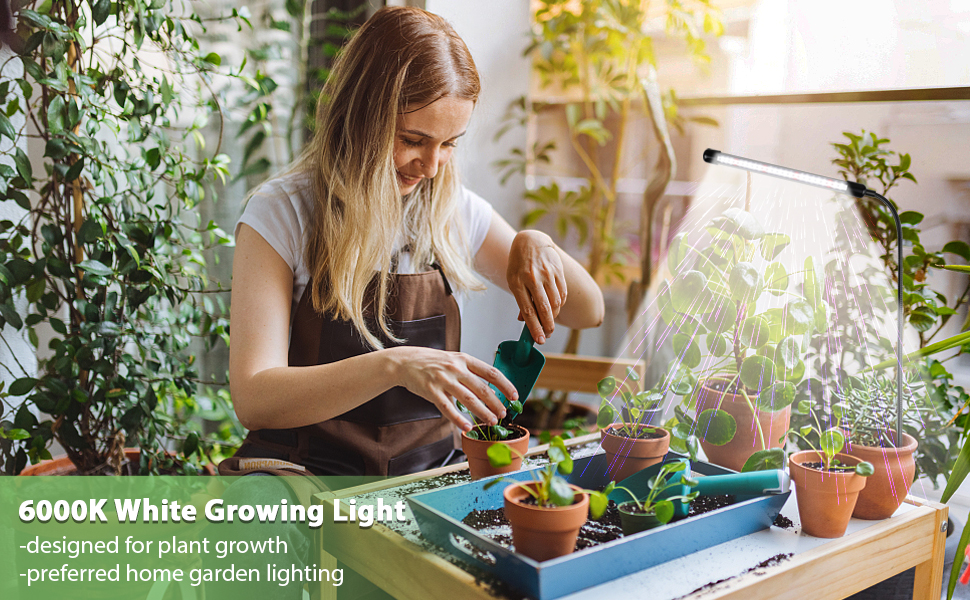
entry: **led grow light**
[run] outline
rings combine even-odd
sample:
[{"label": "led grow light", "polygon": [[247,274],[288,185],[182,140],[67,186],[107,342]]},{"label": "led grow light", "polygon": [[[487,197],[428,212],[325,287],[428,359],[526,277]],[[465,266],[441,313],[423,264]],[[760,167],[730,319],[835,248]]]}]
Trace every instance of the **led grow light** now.
[{"label": "led grow light", "polygon": [[[902,239],[901,223],[896,208],[888,199],[858,182],[845,181],[723,153],[712,149],[706,149],[702,156],[707,163],[725,165],[792,181],[800,182],[846,194],[859,198],[868,197],[880,200],[888,209],[895,221],[898,242]],[[896,441],[901,444],[902,436],[901,425],[903,397],[902,386],[903,306],[903,285],[900,270],[903,263],[903,251],[901,243],[897,243],[898,254],[897,273],[897,304],[898,336],[896,349],[897,369],[897,400]]]}]

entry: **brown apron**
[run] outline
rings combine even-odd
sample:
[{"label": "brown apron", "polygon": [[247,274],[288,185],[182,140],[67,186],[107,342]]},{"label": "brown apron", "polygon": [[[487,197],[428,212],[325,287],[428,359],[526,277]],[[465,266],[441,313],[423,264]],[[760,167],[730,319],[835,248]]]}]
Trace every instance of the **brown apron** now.
[{"label": "brown apron", "polygon": [[[454,448],[451,425],[433,404],[401,387],[395,387],[373,399],[333,419],[305,427],[251,431],[233,458],[239,459],[258,458],[287,461],[303,467],[312,475],[403,475],[439,466],[451,455]],[[460,313],[450,286],[439,266],[435,270],[414,274],[392,274],[387,314],[392,332],[406,344],[458,352],[460,345]],[[292,327],[288,361],[290,366],[310,366],[335,362],[371,351],[351,323],[316,313],[310,299],[311,281],[300,299]],[[221,474],[239,474],[239,460],[228,459],[220,468]],[[257,468],[242,471],[275,472],[271,466],[253,461],[243,461]],[[402,345],[391,341],[378,332],[386,348]],[[369,325],[372,331],[379,331],[370,318]]]}]

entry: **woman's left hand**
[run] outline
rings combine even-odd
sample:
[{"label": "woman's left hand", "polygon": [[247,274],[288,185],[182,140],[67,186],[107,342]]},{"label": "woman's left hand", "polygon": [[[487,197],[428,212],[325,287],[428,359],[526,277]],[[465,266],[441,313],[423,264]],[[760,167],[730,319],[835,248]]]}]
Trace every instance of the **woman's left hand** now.
[{"label": "woman's left hand", "polygon": [[542,345],[555,328],[555,320],[567,297],[566,277],[562,258],[559,250],[548,235],[540,231],[526,230],[515,234],[509,254],[506,276],[509,288],[519,307],[518,319],[525,322],[533,338],[538,343]]}]

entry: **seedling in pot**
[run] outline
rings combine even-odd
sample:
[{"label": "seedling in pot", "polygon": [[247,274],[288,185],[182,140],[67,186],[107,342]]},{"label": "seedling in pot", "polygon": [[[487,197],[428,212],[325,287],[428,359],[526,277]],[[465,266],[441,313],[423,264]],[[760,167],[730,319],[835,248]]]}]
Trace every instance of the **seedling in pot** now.
[{"label": "seedling in pot", "polygon": [[[633,500],[619,505],[625,535],[670,522],[675,514],[675,501],[692,502],[697,496],[697,492],[661,497],[664,492],[674,488],[680,488],[684,486],[695,487],[698,482],[687,475],[673,476],[685,470],[688,464],[684,461],[672,461],[662,465],[657,475],[648,480],[650,490],[643,500],[638,499],[634,492],[624,486],[615,486],[615,490],[621,490],[627,493]],[[627,519],[626,515],[654,516],[656,523],[645,522],[635,526],[634,519]]]},{"label": "seedling in pot", "polygon": [[[824,430],[816,412],[811,409],[810,402],[806,400],[800,403],[798,411],[810,414],[814,423],[805,425],[797,430],[793,429],[789,432],[804,440],[811,448],[818,453],[822,460],[822,471],[845,471],[851,468],[847,466],[843,466],[836,456],[843,449],[846,439],[845,433],[840,424],[845,415],[845,406],[839,403],[833,404],[830,409],[832,426]],[[874,468],[870,462],[862,461],[854,466],[855,473],[863,477],[867,477],[873,474]],[[813,433],[818,439],[817,445],[809,438]]]},{"label": "seedling in pot", "polygon": [[[516,432],[509,428],[514,417],[522,412],[523,406],[519,400],[510,401],[510,407],[505,418],[499,424],[493,425],[488,425],[477,423],[472,429],[465,433],[465,435],[475,440],[490,441],[501,441],[506,440]],[[459,410],[468,412],[460,402],[457,403]]]},{"label": "seedling in pot", "polygon": [[[656,389],[637,392],[633,385],[641,379],[634,369],[628,366],[626,377],[621,383],[613,376],[608,376],[598,382],[598,392],[602,400],[597,419],[597,425],[601,428],[605,428],[619,421],[619,426],[614,428],[614,432],[630,438],[636,438],[643,422],[649,420],[649,416],[659,408],[665,395]],[[615,405],[617,402],[621,404],[620,412]]]},{"label": "seedling in pot", "polygon": [[[615,487],[612,481],[602,492],[584,489],[574,490],[561,475],[569,475],[573,468],[573,462],[561,436],[556,436],[551,440],[548,452],[549,462],[542,468],[531,472],[534,485],[530,486],[525,482],[513,480],[511,484],[526,490],[535,500],[538,506],[544,508],[565,507],[573,504],[577,493],[589,495],[590,515],[595,519],[601,518],[608,504],[608,495]],[[521,453],[505,444],[494,444],[488,448],[489,461],[493,467],[502,467],[511,464],[513,453],[523,458]],[[485,484],[485,489],[489,489],[506,478],[498,477]]]}]

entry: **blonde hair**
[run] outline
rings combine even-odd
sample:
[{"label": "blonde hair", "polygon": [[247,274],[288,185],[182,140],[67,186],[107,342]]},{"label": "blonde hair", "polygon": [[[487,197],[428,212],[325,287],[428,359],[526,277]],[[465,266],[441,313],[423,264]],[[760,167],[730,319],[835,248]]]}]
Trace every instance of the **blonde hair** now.
[{"label": "blonde hair", "polygon": [[[472,268],[470,252],[456,211],[460,189],[458,173],[451,161],[440,167],[434,179],[423,179],[403,202],[398,186],[393,154],[397,115],[421,108],[445,96],[476,101],[480,90],[479,76],[466,45],[443,18],[417,8],[387,7],[378,10],[354,35],[336,61],[318,102],[315,135],[295,167],[310,174],[315,201],[304,257],[311,277],[311,300],[316,311],[351,321],[363,338],[375,349],[384,345],[367,324],[366,317],[375,319],[381,332],[391,340],[401,341],[389,330],[386,313],[392,257],[401,238],[409,245],[413,264],[421,266],[437,261],[455,291],[484,289]],[[364,306],[369,287],[375,285],[374,306]]]}]

